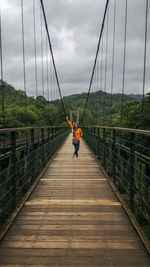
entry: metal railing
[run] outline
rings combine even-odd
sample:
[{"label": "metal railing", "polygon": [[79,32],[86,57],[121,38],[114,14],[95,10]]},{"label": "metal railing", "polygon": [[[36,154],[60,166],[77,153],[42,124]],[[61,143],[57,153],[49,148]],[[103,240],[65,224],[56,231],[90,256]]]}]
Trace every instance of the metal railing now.
[{"label": "metal railing", "polygon": [[7,220],[16,208],[24,196],[48,162],[65,139],[69,133],[70,129],[66,127],[50,127],[36,127],[32,128],[30,127],[26,128],[2,129],[0,131],[0,230],[3,226]]},{"label": "metal railing", "polygon": [[127,206],[132,212],[136,219],[142,227],[148,238],[150,239],[150,131],[112,127],[82,127],[84,133],[84,137],[86,141],[90,147],[96,155],[104,168],[122,196]]}]

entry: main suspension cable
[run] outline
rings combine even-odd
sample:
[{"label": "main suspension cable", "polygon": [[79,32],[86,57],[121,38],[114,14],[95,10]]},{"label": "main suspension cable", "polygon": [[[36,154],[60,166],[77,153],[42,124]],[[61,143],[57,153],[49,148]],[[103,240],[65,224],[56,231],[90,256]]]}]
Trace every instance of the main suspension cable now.
[{"label": "main suspension cable", "polygon": [[95,69],[97,61],[97,59],[99,51],[101,41],[102,35],[104,28],[105,21],[108,7],[109,1],[110,0],[106,0],[106,2],[104,14],[101,28],[100,33],[98,44],[96,54],[93,68],[91,78],[88,92],[86,101],[84,111],[82,117],[82,118],[84,117],[87,106],[88,101],[90,92],[91,90],[91,88],[93,80]]},{"label": "main suspension cable", "polygon": [[65,116],[66,114],[66,113],[64,105],[62,96],[60,86],[57,72],[56,68],[55,61],[52,48],[50,37],[48,26],[46,16],[45,10],[43,2],[43,0],[40,0],[43,13],[45,24],[45,26],[48,38],[49,46],[52,58],[53,65],[55,73],[56,80],[58,88],[61,101],[64,113]]}]

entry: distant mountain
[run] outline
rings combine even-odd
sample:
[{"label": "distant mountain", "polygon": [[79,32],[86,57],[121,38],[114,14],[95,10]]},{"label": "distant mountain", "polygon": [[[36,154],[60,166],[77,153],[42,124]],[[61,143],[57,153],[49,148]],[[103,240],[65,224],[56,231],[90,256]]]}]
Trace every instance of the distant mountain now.
[{"label": "distant mountain", "polygon": [[[140,119],[141,117],[141,103],[142,95],[138,94],[131,94],[123,96],[123,107],[122,104],[122,94],[113,94],[107,93],[103,91],[99,91],[95,92],[91,92],[89,96],[86,113],[82,122],[82,114],[83,114],[87,98],[87,93],[76,94],[68,96],[63,97],[63,100],[66,112],[69,116],[70,110],[79,110],[80,114],[80,123],[87,125],[107,125],[120,126],[120,119],[122,106],[124,110],[123,120],[124,118],[124,126],[135,128],[140,128],[141,124],[143,128],[143,125]],[[65,117],[62,108],[61,101],[58,99],[54,101],[50,101],[46,100],[43,96],[39,96],[35,99],[34,97],[25,95],[24,91],[18,90],[17,90],[6,82],[3,83],[4,98],[5,118],[5,126],[3,123],[3,115],[0,109],[0,128],[7,127],[39,126],[42,125],[65,125]],[[150,97],[147,96],[145,100],[144,110],[144,114],[147,119],[145,123],[145,129],[149,129],[150,122],[149,121],[149,109]],[[2,87],[0,84],[0,103],[2,103]],[[134,118],[131,116],[134,112]],[[26,107],[25,104],[25,99],[26,101]],[[137,119],[137,115],[139,116]],[[77,118],[73,118],[74,120]],[[138,125],[136,124],[138,121]]]},{"label": "distant mountain", "polygon": [[[31,96],[27,96],[24,91],[18,90],[17,90],[6,82],[3,82],[4,104],[5,123],[4,124],[3,118],[2,109],[0,109],[0,128],[19,127],[30,126],[53,125],[58,125],[61,123],[58,116],[58,112],[59,104],[56,106],[55,104],[51,103],[44,98],[43,96],[38,96],[35,100],[35,98]],[[0,103],[2,103],[2,86],[0,83]]]},{"label": "distant mountain", "polygon": [[129,97],[135,99],[142,99],[144,97],[140,94],[128,94]]}]

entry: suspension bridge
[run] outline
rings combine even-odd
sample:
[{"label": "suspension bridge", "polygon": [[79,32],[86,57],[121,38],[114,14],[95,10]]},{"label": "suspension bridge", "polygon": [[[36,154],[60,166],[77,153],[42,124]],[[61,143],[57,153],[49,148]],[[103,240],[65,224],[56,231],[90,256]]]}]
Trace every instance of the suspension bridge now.
[{"label": "suspension bridge", "polygon": [[[6,107],[9,100],[7,96],[8,85],[5,81],[4,62],[3,52],[5,48],[3,44],[3,12],[1,8],[0,19],[0,50],[1,70],[0,91],[1,95],[0,164],[0,266],[119,266],[150,266],[150,147],[150,131],[141,126],[140,129],[125,128],[124,123],[125,90],[127,75],[127,48],[129,9],[129,0],[124,0],[124,16],[121,21],[123,28],[122,50],[116,51],[117,33],[117,18],[119,1],[115,0],[106,2],[100,30],[98,43],[88,91],[80,119],[83,136],[78,160],[72,159],[73,147],[71,143],[72,135],[69,127],[64,123],[67,114],[58,75],[52,46],[44,1],[32,1],[32,10],[31,14],[32,20],[32,45],[34,57],[32,76],[34,83],[36,100],[28,97],[27,92],[28,88],[27,71],[28,60],[25,42],[25,10],[26,1],[20,0],[20,11],[23,83],[23,88],[20,100],[22,104],[22,119],[25,126],[15,127],[16,115],[13,111],[9,113]],[[140,72],[142,79],[142,98],[140,102],[140,117],[142,122],[146,119],[147,100],[145,96],[148,67],[149,27],[149,0],[144,0],[143,4],[144,16],[142,61],[143,65]],[[42,105],[43,113],[48,109],[50,118],[52,115],[52,105],[58,103],[59,125],[36,126],[29,122],[29,110],[35,109],[32,103],[36,103],[37,111]],[[113,125],[113,95],[115,88],[116,67],[119,51],[122,53],[122,63],[121,96],[119,125]],[[96,94],[102,110],[96,109],[94,115],[97,119],[100,115],[103,125],[98,126],[92,121],[86,125],[86,120],[90,105],[97,106],[92,94],[100,91],[104,94]],[[106,93],[109,84],[109,106],[106,102]],[[70,114],[76,113],[79,120],[79,111],[70,110]],[[111,27],[112,38],[110,38],[110,16],[112,20]],[[113,52],[109,55],[108,50],[109,46]],[[111,71],[108,76],[108,67],[111,66]],[[40,36],[40,47],[37,45]]]}]

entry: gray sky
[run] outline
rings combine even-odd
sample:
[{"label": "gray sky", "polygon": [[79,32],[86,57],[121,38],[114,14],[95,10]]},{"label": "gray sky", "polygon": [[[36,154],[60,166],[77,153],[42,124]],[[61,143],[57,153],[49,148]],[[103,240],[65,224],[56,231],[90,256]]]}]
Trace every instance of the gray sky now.
[{"label": "gray sky", "polygon": [[[106,1],[102,0],[44,0],[50,35],[58,73],[60,84],[62,91],[62,95],[69,95],[73,93],[86,92],[88,91],[89,84],[95,56],[99,35],[105,5]],[[2,29],[4,80],[12,84],[18,89],[23,89],[22,45],[21,28],[21,11],[20,0],[0,0],[2,11]],[[127,45],[126,69],[125,86],[125,93],[142,93],[143,66],[144,44],[145,5],[146,0],[128,0],[128,7]],[[34,57],[33,40],[33,4],[32,0],[24,0],[25,37],[26,68],[27,92],[30,95],[35,95]],[[123,52],[124,24],[124,14],[125,0],[117,0],[116,39],[115,50],[114,85],[113,92],[121,92],[122,84]],[[107,92],[110,92],[112,53],[113,14],[114,0],[110,0],[109,13],[109,40],[108,53],[107,82]],[[37,46],[38,82],[38,89],[40,95],[42,91],[41,84],[41,60],[40,37],[40,0],[35,0],[36,4],[36,24]],[[147,59],[146,74],[146,92],[150,91],[150,17],[149,15],[148,25]],[[46,76],[46,57],[44,57],[44,80],[45,96],[47,91]],[[46,36],[45,29],[43,26],[44,53],[46,56]],[[105,51],[106,29],[105,27],[104,36],[104,53],[103,57],[105,61]],[[98,61],[100,66],[101,56],[98,56]],[[149,13],[150,15],[150,5],[149,7]],[[50,59],[49,61],[49,69],[50,67]]]}]

